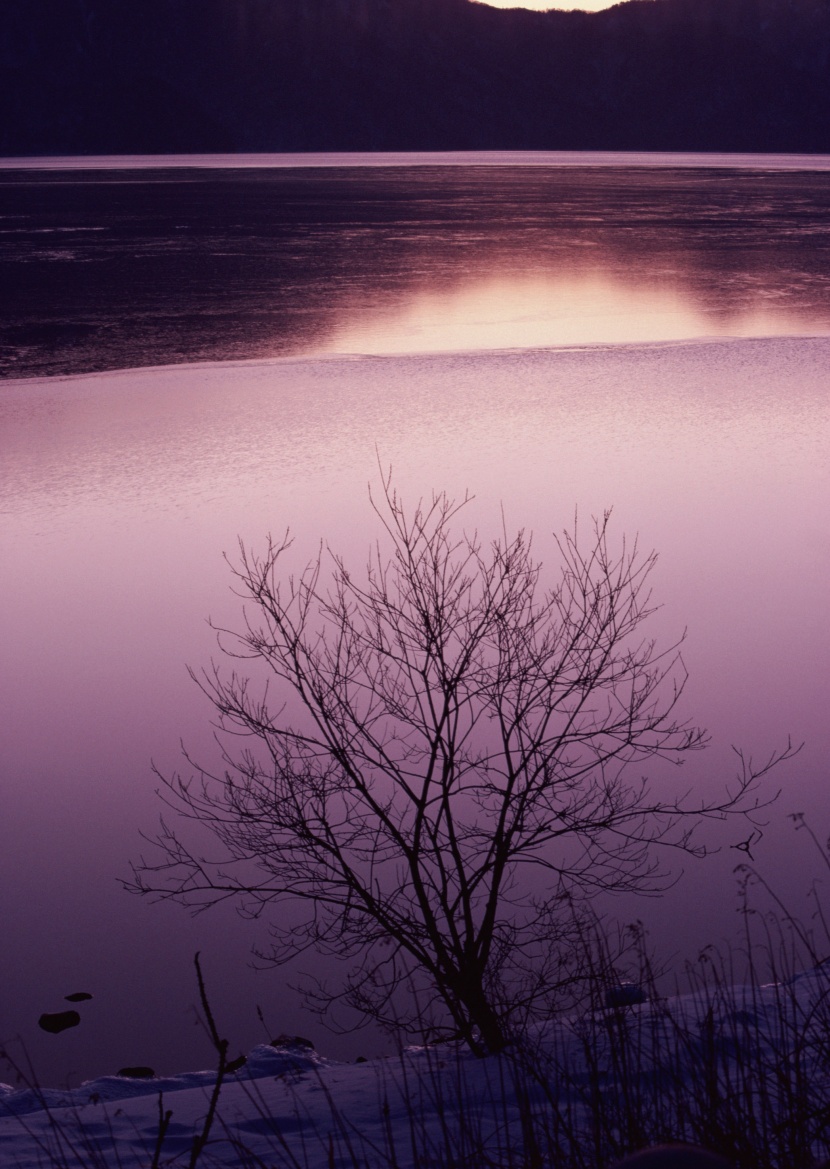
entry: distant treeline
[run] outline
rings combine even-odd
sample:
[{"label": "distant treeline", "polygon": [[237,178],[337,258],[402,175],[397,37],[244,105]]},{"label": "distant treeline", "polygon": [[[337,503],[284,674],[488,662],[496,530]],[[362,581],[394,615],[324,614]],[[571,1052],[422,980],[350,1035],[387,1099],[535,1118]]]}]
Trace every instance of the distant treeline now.
[{"label": "distant treeline", "polygon": [[830,152],[830,0],[630,0],[598,14],[494,9],[470,0],[8,0],[0,17],[0,154],[127,152],[473,149],[599,149]]}]

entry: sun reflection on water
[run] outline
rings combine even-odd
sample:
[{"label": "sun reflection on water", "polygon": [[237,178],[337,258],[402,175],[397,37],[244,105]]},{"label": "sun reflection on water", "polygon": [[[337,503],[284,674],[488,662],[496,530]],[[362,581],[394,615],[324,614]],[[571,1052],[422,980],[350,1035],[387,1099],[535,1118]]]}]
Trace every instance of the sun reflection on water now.
[{"label": "sun reflection on water", "polygon": [[354,307],[317,352],[383,354],[418,352],[442,352],[665,341],[720,336],[752,337],[827,333],[829,323],[819,315],[754,303],[708,309],[672,283],[628,281],[606,270],[566,274],[559,278],[549,274],[499,275],[471,280],[455,287],[415,291],[406,301]]}]

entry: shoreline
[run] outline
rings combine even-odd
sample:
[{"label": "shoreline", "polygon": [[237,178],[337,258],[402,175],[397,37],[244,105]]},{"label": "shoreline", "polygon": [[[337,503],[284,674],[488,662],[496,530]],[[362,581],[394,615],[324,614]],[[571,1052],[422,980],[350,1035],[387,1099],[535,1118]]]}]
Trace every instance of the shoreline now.
[{"label": "shoreline", "polygon": [[183,362],[159,365],[116,367],[111,369],[24,377],[0,377],[0,394],[7,390],[38,385],[45,386],[63,382],[75,383],[110,378],[175,374],[179,371],[211,372],[276,368],[343,365],[458,360],[545,358],[557,355],[589,354],[598,356],[620,352],[628,354],[638,352],[669,351],[692,348],[708,348],[720,345],[729,348],[787,342],[830,343],[829,333],[782,333],[754,336],[732,335],[728,336],[708,335],[667,340],[590,342],[559,345],[483,349],[429,350],[373,353],[331,352],[240,359]]},{"label": "shoreline", "polygon": [[706,152],[596,151],[482,151],[236,153],[232,154],[186,154],[13,156],[0,158],[0,170],[51,171],[174,169],[295,169],[445,167],[487,167],[610,168],[619,167],[765,170],[784,171],[830,171],[830,154]]}]

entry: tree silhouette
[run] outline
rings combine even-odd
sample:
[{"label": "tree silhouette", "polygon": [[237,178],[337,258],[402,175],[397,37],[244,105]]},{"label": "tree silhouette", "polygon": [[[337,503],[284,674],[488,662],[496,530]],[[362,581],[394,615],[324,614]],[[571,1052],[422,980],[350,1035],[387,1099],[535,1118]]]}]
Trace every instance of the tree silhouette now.
[{"label": "tree silhouette", "polygon": [[575,526],[556,540],[559,578],[546,590],[525,532],[484,544],[478,536],[455,532],[463,505],[440,494],[408,513],[387,478],[377,513],[383,528],[365,571],[355,577],[341,556],[322,551],[298,577],[283,573],[289,537],[256,554],[243,548],[235,575],[247,602],[242,630],[218,632],[224,653],[265,666],[268,679],[260,688],[248,673],[214,667],[197,678],[219,715],[225,770],[163,778],[167,803],[210,829],[223,847],[222,858],[205,859],[162,820],[161,859],[136,865],[131,888],[201,908],[232,897],[251,915],[293,902],[289,923],[273,920],[271,959],[283,963],[309,947],[352,960],[351,972],[335,993],[318,987],[316,1002],[343,999],[368,1017],[433,1034],[457,1034],[480,1053],[499,1051],[519,1024],[545,1012],[573,972],[571,939],[593,894],[605,891],[657,891],[668,880],[657,846],[703,854],[694,833],[701,819],[757,810],[756,781],[786,750],[758,769],[742,757],[736,785],[715,802],[696,801],[662,777],[668,792],[655,795],[641,768],[657,759],[678,762],[705,745],[705,732],[680,720],[676,711],[686,678],[677,643],[662,651],[642,631],[653,609],[648,581],[656,557],[625,543],[611,552],[608,515],[595,523],[585,546]]}]

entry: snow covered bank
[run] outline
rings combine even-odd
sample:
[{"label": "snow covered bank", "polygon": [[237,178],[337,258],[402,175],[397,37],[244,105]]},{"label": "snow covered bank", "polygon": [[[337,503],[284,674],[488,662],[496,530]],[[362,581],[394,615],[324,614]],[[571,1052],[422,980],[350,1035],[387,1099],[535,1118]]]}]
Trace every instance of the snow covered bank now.
[{"label": "snow covered bank", "polygon": [[[552,1165],[582,1169],[603,1166],[644,1145],[683,1138],[728,1155],[737,1165],[792,1166],[830,1153],[830,1121],[826,1107],[830,1077],[830,971],[821,967],[784,983],[726,988],[716,978],[692,993],[621,1010],[588,1012],[549,1026],[522,1052],[480,1060],[451,1047],[409,1048],[398,1057],[351,1065],[329,1061],[302,1046],[257,1047],[223,1088],[218,1116],[199,1164],[207,1166],[273,1166],[308,1169],[357,1166]],[[4,1169],[57,1165],[81,1169],[136,1169],[188,1163],[194,1136],[203,1122],[214,1073],[200,1072],[144,1082],[108,1076],[67,1092],[0,1089],[0,1156]],[[160,1115],[172,1113],[155,1163]]]}]

